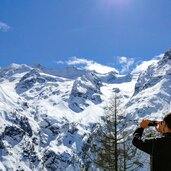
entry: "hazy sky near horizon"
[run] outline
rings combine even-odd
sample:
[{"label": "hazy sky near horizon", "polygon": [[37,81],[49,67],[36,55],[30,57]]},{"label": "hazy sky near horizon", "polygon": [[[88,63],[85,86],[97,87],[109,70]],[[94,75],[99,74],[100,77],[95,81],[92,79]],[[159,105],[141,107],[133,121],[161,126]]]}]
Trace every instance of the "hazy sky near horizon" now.
[{"label": "hazy sky near horizon", "polygon": [[127,72],[132,67],[142,60],[148,60],[159,54],[164,53],[167,49],[171,47],[171,0],[94,0],[13,0],[0,0],[0,66],[2,67],[12,63],[22,63],[30,65],[39,63],[47,67],[61,67],[65,65],[82,65],[91,66],[91,64],[102,65],[112,67],[116,68],[123,72]]}]

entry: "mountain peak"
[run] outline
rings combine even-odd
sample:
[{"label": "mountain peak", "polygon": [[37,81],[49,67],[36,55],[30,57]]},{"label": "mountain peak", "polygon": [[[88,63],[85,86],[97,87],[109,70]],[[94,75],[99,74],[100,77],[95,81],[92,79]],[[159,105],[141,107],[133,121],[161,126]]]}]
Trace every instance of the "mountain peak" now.
[{"label": "mountain peak", "polygon": [[9,71],[9,69],[19,70],[25,68],[29,69],[27,68],[31,69],[30,68],[28,65],[24,64],[11,63],[11,64],[6,67]]},{"label": "mountain peak", "polygon": [[22,66],[19,64],[13,63],[8,66],[11,68],[18,68]]},{"label": "mountain peak", "polygon": [[11,64],[6,67],[0,69],[0,75],[3,77],[9,78],[13,75],[18,73],[22,73],[27,72],[31,70],[31,67],[28,66],[24,64],[19,64],[13,63]]},{"label": "mountain peak", "polygon": [[32,67],[38,69],[43,69],[45,67],[40,64],[33,64]]},{"label": "mountain peak", "polygon": [[171,48],[167,50],[164,55],[163,59],[166,60],[171,60]]}]

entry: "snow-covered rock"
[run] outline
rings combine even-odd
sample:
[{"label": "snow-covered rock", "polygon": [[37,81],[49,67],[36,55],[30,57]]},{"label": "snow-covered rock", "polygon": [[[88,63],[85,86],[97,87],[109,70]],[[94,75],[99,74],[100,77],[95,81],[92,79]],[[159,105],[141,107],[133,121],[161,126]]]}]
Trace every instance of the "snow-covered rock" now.
[{"label": "snow-covered rock", "polygon": [[18,74],[27,72],[31,70],[31,67],[28,66],[24,64],[21,65],[13,63],[13,64],[10,65],[5,68],[1,68],[0,71],[0,77],[2,81],[4,78],[12,81],[15,79],[15,74]]},{"label": "snow-covered rock", "polygon": [[98,104],[102,102],[100,95],[101,94],[100,89],[100,88],[102,85],[101,80],[93,73],[89,73],[85,75],[84,75],[81,77],[80,77],[74,82],[71,93],[69,100],[69,106],[72,110],[76,112],[80,112],[84,110],[84,108],[90,106],[89,101],[93,102],[94,104]]},{"label": "snow-covered rock", "polygon": [[170,58],[171,53],[169,49],[160,60],[156,61],[150,65],[148,66],[147,70],[146,70],[140,74],[136,84],[135,85],[135,90],[133,95],[129,102],[126,104],[128,116],[134,118],[133,120],[140,119],[144,117],[147,117],[155,119],[162,119],[163,115],[169,112],[170,107],[171,95],[171,64],[171,56]]},{"label": "snow-covered rock", "polygon": [[82,70],[77,68],[73,66],[59,69],[49,69],[44,67],[39,64],[38,65],[34,65],[33,68],[38,69],[42,72],[46,73],[47,74],[56,76],[70,79],[75,79],[87,73],[88,72],[90,71],[88,71]]}]

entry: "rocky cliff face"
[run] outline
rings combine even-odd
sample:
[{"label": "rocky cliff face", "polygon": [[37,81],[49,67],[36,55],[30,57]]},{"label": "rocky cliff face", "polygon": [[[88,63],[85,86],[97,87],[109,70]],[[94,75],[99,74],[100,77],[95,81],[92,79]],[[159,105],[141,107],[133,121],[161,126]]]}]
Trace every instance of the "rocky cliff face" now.
[{"label": "rocky cliff face", "polygon": [[170,111],[171,93],[171,85],[170,87],[171,79],[171,67],[170,50],[165,53],[163,58],[157,62],[149,66],[148,69],[141,74],[140,75],[135,86],[135,90],[133,95],[129,102],[126,106],[127,106],[128,113],[128,117],[132,116],[132,118],[154,117],[152,118],[155,119],[162,119],[163,115]]},{"label": "rocky cliff face", "polygon": [[8,170],[12,171],[21,170],[28,171],[35,170],[54,171],[56,170],[81,171],[86,162],[83,158],[86,146],[95,124],[99,121],[100,117],[104,115],[104,108],[114,94],[117,93],[122,100],[122,104],[123,114],[126,119],[125,123],[127,126],[126,131],[130,132],[130,137],[132,132],[138,121],[145,117],[148,118],[159,119],[170,110],[171,92],[171,50],[168,50],[162,59],[149,62],[147,69],[141,70],[137,67],[136,70],[125,76],[122,76],[117,73],[99,74],[95,72],[86,71],[82,71],[75,68],[69,68],[60,70],[47,69],[41,66],[30,67],[26,65],[21,65],[13,64],[5,68],[0,69],[0,161],[0,170],[4,171]]},{"label": "rocky cliff face", "polygon": [[101,92],[100,93],[100,88],[102,85],[101,80],[93,73],[89,73],[87,74],[82,76],[78,78],[77,79],[74,83],[72,88],[69,100],[69,106],[72,110],[76,112],[80,112],[84,110],[84,108],[89,106],[90,104],[87,102],[89,101],[95,104],[100,104],[102,101],[100,96]]}]

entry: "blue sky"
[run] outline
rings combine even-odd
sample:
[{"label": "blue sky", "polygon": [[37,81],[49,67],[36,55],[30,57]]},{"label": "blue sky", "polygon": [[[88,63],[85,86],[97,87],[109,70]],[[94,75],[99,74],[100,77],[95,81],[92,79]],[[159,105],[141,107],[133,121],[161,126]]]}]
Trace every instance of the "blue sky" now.
[{"label": "blue sky", "polygon": [[123,64],[128,70],[135,65],[141,60],[148,60],[155,56],[162,53],[171,47],[171,0],[83,0],[4,0],[0,0],[0,66],[3,67],[11,63],[22,63],[30,65],[39,63],[47,67],[60,67],[66,65],[74,65],[79,63],[86,65],[94,63],[112,67],[115,67],[120,70]]}]

